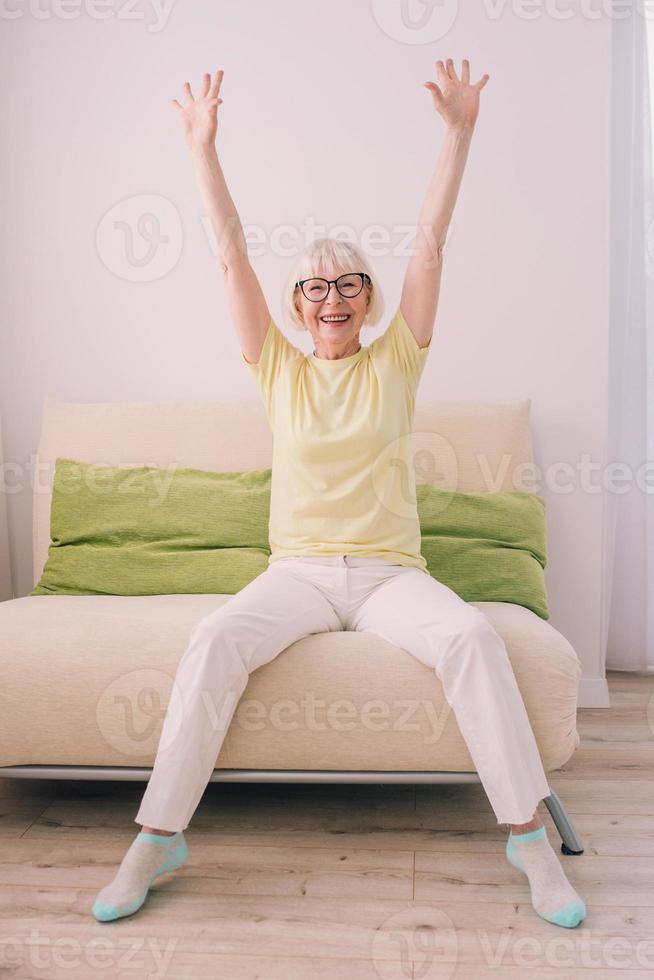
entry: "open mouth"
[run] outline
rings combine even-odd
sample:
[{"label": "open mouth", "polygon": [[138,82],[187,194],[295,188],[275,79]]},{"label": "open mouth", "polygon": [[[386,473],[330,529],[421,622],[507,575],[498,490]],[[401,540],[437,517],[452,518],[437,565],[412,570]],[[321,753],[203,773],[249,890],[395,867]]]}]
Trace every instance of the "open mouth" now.
[{"label": "open mouth", "polygon": [[336,318],[328,317],[320,317],[321,321],[327,323],[344,323],[348,321],[350,317],[349,313],[348,315],[340,315]]}]

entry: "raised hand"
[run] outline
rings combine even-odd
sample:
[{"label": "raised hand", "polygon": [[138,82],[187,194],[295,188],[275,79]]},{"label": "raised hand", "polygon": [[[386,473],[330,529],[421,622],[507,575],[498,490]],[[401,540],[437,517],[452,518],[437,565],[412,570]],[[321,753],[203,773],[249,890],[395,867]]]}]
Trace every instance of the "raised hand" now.
[{"label": "raised hand", "polygon": [[468,59],[463,59],[461,78],[457,77],[453,61],[450,57],[445,64],[440,60],[436,62],[438,75],[442,88],[434,82],[425,82],[424,86],[431,91],[435,107],[449,128],[473,128],[479,112],[479,93],[490,77],[487,73],[474,85],[469,84],[470,68]]},{"label": "raised hand", "polygon": [[171,103],[179,113],[182,122],[184,134],[189,148],[214,144],[217,131],[217,113],[218,107],[223,101],[219,96],[224,70],[218,70],[212,84],[210,73],[205,73],[203,77],[201,93],[198,98],[194,98],[189,82],[184,83],[185,103],[184,107],[174,98]]}]

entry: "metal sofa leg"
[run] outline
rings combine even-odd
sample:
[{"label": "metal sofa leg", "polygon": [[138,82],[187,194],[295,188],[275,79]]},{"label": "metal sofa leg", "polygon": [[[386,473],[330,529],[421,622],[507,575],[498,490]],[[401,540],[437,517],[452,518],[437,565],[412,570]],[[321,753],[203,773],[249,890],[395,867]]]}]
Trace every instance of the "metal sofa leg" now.
[{"label": "metal sofa leg", "polygon": [[561,852],[567,855],[578,855],[584,852],[581,840],[578,836],[565,808],[561,800],[555,791],[550,788],[550,795],[543,799],[562,839]]}]

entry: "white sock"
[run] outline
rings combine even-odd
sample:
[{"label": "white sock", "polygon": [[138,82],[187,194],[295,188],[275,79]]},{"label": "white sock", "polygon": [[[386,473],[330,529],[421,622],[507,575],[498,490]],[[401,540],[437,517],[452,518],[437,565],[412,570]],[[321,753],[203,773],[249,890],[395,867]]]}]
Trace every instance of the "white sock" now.
[{"label": "white sock", "polygon": [[559,861],[547,838],[545,827],[541,826],[537,830],[514,836],[511,831],[506,847],[506,855],[511,864],[526,874],[530,884],[532,904],[537,913],[549,922],[569,928],[578,925],[586,916],[585,904],[569,882]]},{"label": "white sock", "polygon": [[139,909],[144,902],[151,882],[159,875],[180,867],[187,860],[188,848],[182,830],[172,835],[151,834],[142,832],[137,835],[127,852],[113,880],[99,892],[92,908],[93,914],[98,921],[109,921],[131,914]]}]

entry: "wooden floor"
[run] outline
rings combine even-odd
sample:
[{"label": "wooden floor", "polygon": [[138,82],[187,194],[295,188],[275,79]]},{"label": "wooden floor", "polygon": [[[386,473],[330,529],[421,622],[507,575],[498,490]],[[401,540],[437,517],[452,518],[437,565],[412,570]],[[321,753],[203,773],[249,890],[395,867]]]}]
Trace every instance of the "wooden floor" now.
[{"label": "wooden floor", "polygon": [[112,923],[98,924],[89,912],[96,894],[111,878],[138,828],[133,819],[145,784],[0,780],[0,977],[5,978],[227,978],[235,980],[386,980],[464,978],[649,978],[654,975],[654,676],[609,672],[611,709],[581,709],[577,720],[582,742],[570,763],[548,778],[567,808],[586,849],[581,856],[562,856],[558,834],[544,804],[538,809],[568,877],[587,905],[588,917],[577,929],[562,929],[539,918],[531,906],[527,879],[504,858],[506,831],[498,827],[482,786],[210,784],[187,832],[190,861],[178,872],[160,877],[137,915]]}]

